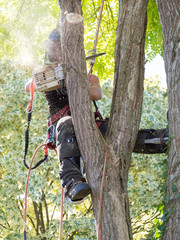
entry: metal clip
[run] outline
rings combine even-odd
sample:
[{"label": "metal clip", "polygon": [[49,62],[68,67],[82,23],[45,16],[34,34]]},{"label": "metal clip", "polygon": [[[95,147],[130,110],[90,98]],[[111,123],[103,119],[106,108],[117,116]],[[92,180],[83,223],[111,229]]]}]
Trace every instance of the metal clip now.
[{"label": "metal clip", "polygon": [[[53,142],[55,131],[55,126],[54,125],[50,125],[47,130],[47,133],[49,142]],[[52,129],[52,134],[50,139],[50,136],[49,131],[51,127]]]}]

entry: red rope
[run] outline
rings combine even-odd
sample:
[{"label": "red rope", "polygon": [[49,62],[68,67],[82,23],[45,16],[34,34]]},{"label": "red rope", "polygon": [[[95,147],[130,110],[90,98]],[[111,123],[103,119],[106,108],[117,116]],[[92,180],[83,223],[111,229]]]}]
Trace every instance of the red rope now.
[{"label": "red rope", "polygon": [[34,94],[35,89],[34,86],[34,79],[32,79],[30,87],[30,102],[28,107],[28,111],[31,112],[32,110],[32,105]]},{"label": "red rope", "polygon": [[99,207],[98,222],[97,236],[97,240],[101,240],[101,218],[102,202],[103,190],[105,178],[106,169],[107,161],[107,150],[108,146],[101,133],[98,127],[97,128],[99,133],[104,145],[105,149],[105,159],[104,163],[103,174],[101,184],[100,196]]},{"label": "red rope", "polygon": [[[100,136],[104,144],[105,150],[105,159],[103,173],[101,184],[100,196],[99,207],[98,223],[97,236],[97,240],[101,240],[101,215],[102,201],[103,189],[105,178],[106,169],[107,161],[107,144],[104,139],[101,133],[98,128]],[[93,50],[96,51],[96,47],[97,45],[99,32],[101,20],[102,19],[102,15],[104,4],[104,0],[102,0],[101,3],[99,15],[98,24],[96,33],[95,38]],[[90,65],[90,69],[88,73],[88,77],[90,78],[92,73],[92,71],[95,61],[91,61]]]},{"label": "red rope", "polygon": [[[44,147],[44,150],[47,155],[47,148],[49,148],[47,144],[45,143],[43,144],[42,144],[39,146],[38,146],[33,155],[31,160],[28,172],[26,184],[25,189],[24,207],[24,232],[26,232],[26,228],[27,214],[27,197],[28,189],[29,181],[31,170],[33,163],[33,162],[38,151],[43,147]],[[56,149],[54,149],[56,152],[57,153]]]},{"label": "red rope", "polygon": [[98,24],[95,38],[94,45],[94,49],[96,49],[98,38],[99,30],[102,16],[103,8],[104,4],[104,0],[102,0],[101,3],[99,15]]},{"label": "red rope", "polygon": [[[104,0],[102,0],[101,3],[99,15],[98,24],[95,37],[93,49],[95,52],[96,50],[98,40],[99,30],[102,17],[102,15],[104,4]],[[88,75],[89,76],[92,72],[92,71],[95,61],[91,61],[90,68]]]},{"label": "red rope", "polygon": [[62,234],[63,220],[63,209],[64,195],[63,187],[61,187],[61,206],[60,221],[60,227],[59,236],[59,240],[62,240]]}]

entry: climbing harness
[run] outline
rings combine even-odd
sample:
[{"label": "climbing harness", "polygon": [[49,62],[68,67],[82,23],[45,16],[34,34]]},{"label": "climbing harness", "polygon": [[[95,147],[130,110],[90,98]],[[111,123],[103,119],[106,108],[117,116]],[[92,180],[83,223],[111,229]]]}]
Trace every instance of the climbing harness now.
[{"label": "climbing harness", "polygon": [[59,111],[54,115],[51,117],[49,117],[48,122],[48,126],[51,126],[53,124],[58,120],[63,117],[70,115],[70,110],[69,105],[66,105],[64,108]]}]

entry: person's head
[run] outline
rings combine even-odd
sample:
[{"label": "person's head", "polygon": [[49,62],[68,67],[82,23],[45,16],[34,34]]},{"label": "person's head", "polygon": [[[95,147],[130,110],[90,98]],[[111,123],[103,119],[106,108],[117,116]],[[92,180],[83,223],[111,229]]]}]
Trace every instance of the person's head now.
[{"label": "person's head", "polygon": [[60,35],[57,29],[54,29],[49,35],[47,40],[45,42],[45,52],[47,59],[48,57],[49,62],[54,63],[61,63],[62,61],[62,55],[61,48]]}]

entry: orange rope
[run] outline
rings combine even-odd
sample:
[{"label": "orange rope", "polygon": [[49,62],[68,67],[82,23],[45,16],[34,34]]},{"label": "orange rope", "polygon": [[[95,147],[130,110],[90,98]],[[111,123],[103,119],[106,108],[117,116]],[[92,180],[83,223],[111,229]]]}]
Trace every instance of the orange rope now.
[{"label": "orange rope", "polygon": [[32,110],[32,105],[34,94],[35,89],[34,86],[34,79],[32,79],[30,87],[30,102],[28,107],[28,111],[31,112]]},{"label": "orange rope", "polygon": [[[101,215],[102,201],[103,189],[105,177],[107,161],[107,145],[101,133],[98,128],[98,130],[100,135],[103,141],[105,149],[105,159],[103,173],[101,185],[100,195],[99,208],[98,223],[97,236],[97,240],[101,240]],[[101,3],[99,15],[98,24],[96,33],[95,38],[93,50],[96,51],[96,50],[98,39],[99,30],[102,17],[103,8],[104,4],[104,0],[102,0]],[[95,61],[91,61],[90,65],[90,69],[88,73],[88,76],[89,78],[92,73],[92,71]]]},{"label": "orange rope", "polygon": [[60,216],[61,214],[60,221],[60,227],[59,236],[59,240],[62,240],[62,233],[63,219],[63,209],[64,195],[63,187],[61,185],[61,211]]},{"label": "orange rope", "polygon": [[[24,232],[26,232],[26,228],[27,212],[27,198],[28,188],[30,175],[33,162],[38,151],[44,146],[45,150],[46,148],[47,150],[48,146],[45,142],[44,144],[42,144],[39,146],[38,146],[33,155],[31,160],[28,172],[26,184],[25,191],[24,207]],[[56,152],[57,153],[56,149],[54,149]]]},{"label": "orange rope", "polygon": [[103,173],[101,185],[100,198],[99,205],[99,209],[98,224],[98,229],[97,236],[97,240],[101,240],[101,215],[102,203],[102,199],[103,189],[105,177],[106,170],[107,160],[107,148],[105,151],[105,159]]},{"label": "orange rope", "polygon": [[94,49],[96,49],[98,38],[99,30],[102,16],[103,8],[104,4],[104,0],[102,0],[101,3],[99,15],[98,24],[95,38],[94,45]]},{"label": "orange rope", "polygon": [[[99,15],[98,24],[97,28],[94,42],[93,51],[96,51],[97,44],[98,40],[99,30],[102,17],[103,8],[104,4],[104,0],[102,0],[101,3]],[[89,76],[92,72],[92,71],[95,61],[91,61],[90,65],[90,69],[88,75]]]},{"label": "orange rope", "polygon": [[102,203],[103,189],[105,178],[106,169],[107,161],[107,150],[108,146],[101,133],[98,127],[97,128],[99,133],[104,145],[105,149],[105,159],[104,163],[103,174],[101,184],[100,196],[99,207],[98,222],[97,236],[97,240],[101,240],[101,217]]}]

